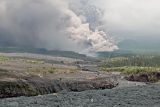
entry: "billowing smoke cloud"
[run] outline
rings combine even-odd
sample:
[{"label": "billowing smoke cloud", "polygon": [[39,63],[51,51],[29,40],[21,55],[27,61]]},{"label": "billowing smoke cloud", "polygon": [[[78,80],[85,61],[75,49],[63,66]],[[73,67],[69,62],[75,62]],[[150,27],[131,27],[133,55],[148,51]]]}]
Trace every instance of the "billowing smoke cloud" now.
[{"label": "billowing smoke cloud", "polygon": [[112,51],[118,49],[111,38],[107,36],[105,31],[101,25],[102,21],[100,18],[103,13],[102,11],[94,6],[89,5],[86,1],[86,5],[82,6],[84,1],[78,0],[74,1],[72,0],[66,1],[68,0],[0,0],[0,45],[5,46],[20,46],[27,47],[44,48],[52,50],[66,50],[79,52],[84,53],[102,51]]},{"label": "billowing smoke cloud", "polygon": [[106,20],[106,28],[109,29],[110,34],[120,37],[127,37],[135,39],[139,39],[140,38],[144,39],[148,38],[149,40],[155,38],[156,41],[158,37],[159,39],[160,37],[160,29],[159,31],[160,25],[160,0],[93,0],[98,7],[102,7],[105,11],[105,15],[104,20]]}]

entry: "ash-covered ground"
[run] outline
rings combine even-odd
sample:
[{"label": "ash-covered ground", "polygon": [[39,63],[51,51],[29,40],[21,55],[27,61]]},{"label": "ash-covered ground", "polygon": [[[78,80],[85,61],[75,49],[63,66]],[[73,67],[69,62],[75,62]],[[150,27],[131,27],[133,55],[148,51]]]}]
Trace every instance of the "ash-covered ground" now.
[{"label": "ash-covered ground", "polygon": [[30,97],[21,97],[17,98],[1,99],[0,101],[1,107],[160,107],[160,86],[151,85],[149,86],[140,86],[125,88],[116,89],[106,90],[97,90],[91,91],[77,92],[79,93],[72,92],[66,93],[66,92],[55,94],[46,95],[42,96]]},{"label": "ash-covered ground", "polygon": [[[146,83],[140,82],[133,82],[125,80],[123,75],[117,72],[110,73],[106,72],[100,72],[98,68],[98,64],[102,61],[95,59],[81,59],[61,57],[48,56],[44,55],[24,53],[0,53],[0,66],[1,70],[0,83],[0,89],[1,87],[0,96],[4,99],[0,99],[0,107],[160,107],[160,85],[158,84],[147,85]],[[29,96],[31,97],[24,97]]]}]

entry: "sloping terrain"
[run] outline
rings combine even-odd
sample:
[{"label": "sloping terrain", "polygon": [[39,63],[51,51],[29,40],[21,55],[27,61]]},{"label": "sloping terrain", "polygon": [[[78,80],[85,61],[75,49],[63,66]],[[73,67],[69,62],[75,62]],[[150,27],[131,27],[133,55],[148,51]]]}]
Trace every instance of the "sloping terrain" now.
[{"label": "sloping terrain", "polygon": [[[35,54],[23,53],[0,53],[0,98],[16,97],[23,96],[34,96],[48,94],[60,92],[64,90],[68,92],[72,91],[77,92],[88,90],[99,89],[109,89],[113,88],[118,85],[117,81],[115,80],[109,80],[113,78],[111,78],[107,75],[99,75],[96,71],[90,72],[84,71],[82,67],[78,68],[77,66],[84,65],[91,62],[85,62],[85,61],[81,59],[77,59],[62,57],[56,57],[44,55]],[[92,63],[91,66],[92,68]]]},{"label": "sloping terrain", "polygon": [[[125,80],[124,75],[121,75],[120,72],[99,72],[98,65],[100,62],[97,60],[87,60],[70,58],[62,57],[58,57],[35,54],[21,53],[0,53],[0,97],[4,99],[0,99],[0,107],[153,107],[160,107],[159,99],[160,101],[160,85],[158,84],[146,85],[146,83],[140,82],[133,82]],[[16,98],[7,98],[9,97],[18,97]],[[31,97],[24,97],[29,96]]]}]

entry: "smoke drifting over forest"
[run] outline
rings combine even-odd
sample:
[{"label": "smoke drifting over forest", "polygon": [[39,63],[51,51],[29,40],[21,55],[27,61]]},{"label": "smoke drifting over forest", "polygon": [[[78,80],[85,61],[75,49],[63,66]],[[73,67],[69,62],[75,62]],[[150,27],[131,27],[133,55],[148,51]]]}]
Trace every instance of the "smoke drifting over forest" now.
[{"label": "smoke drifting over forest", "polygon": [[95,6],[90,2],[86,0],[0,0],[0,46],[20,46],[24,47],[45,48],[51,50],[61,50],[74,51],[82,53],[85,53],[101,51],[112,51],[118,49],[118,48],[112,39],[108,35],[103,27],[103,11]]}]

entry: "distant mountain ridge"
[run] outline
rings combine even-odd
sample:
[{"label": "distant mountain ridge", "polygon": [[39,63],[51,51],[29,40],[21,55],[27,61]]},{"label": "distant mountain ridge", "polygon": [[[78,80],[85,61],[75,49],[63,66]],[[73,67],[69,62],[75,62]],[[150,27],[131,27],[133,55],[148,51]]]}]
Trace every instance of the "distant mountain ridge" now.
[{"label": "distant mountain ridge", "polygon": [[160,43],[157,39],[157,41],[141,40],[137,40],[128,39],[124,40],[120,42],[119,43],[118,45],[120,49],[125,50],[140,51],[158,51],[159,53],[160,49]]},{"label": "distant mountain ridge", "polygon": [[76,58],[85,59],[87,56],[83,54],[81,54],[74,52],[70,51],[66,51],[52,50],[47,50],[43,48],[30,48],[16,47],[0,47],[0,52],[13,53],[29,53],[42,54],[56,56],[63,57]]}]

